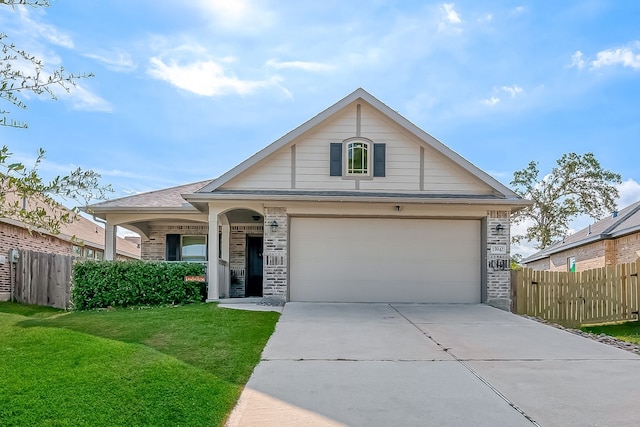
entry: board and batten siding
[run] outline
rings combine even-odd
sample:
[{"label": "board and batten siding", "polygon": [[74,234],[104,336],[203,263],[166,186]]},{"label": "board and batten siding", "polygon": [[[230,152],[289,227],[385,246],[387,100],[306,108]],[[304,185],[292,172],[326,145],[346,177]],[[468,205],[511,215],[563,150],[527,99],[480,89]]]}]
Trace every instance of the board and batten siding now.
[{"label": "board and batten siding", "polygon": [[277,151],[257,165],[242,173],[238,176],[226,183],[223,187],[224,189],[239,190],[270,190],[275,189],[279,190],[291,188],[291,150],[289,148]]},{"label": "board and batten siding", "polygon": [[346,107],[251,168],[225,184],[224,189],[282,190],[287,189],[327,191],[327,190],[352,191],[357,189],[370,192],[424,192],[432,194],[491,194],[491,188],[483,183],[436,150],[421,143],[419,139],[367,104],[361,102],[360,125],[360,136],[386,145],[386,177],[347,179],[329,175],[330,153],[330,144],[357,136],[357,108],[355,103]]}]

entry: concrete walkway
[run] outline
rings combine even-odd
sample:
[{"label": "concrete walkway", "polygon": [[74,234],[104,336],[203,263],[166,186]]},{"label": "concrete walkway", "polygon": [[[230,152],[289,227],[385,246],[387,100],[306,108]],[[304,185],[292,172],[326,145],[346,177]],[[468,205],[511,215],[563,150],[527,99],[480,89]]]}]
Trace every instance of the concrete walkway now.
[{"label": "concrete walkway", "polygon": [[640,356],[483,305],[355,304],[288,303],[263,355],[228,422],[228,426],[528,426],[640,426]]}]

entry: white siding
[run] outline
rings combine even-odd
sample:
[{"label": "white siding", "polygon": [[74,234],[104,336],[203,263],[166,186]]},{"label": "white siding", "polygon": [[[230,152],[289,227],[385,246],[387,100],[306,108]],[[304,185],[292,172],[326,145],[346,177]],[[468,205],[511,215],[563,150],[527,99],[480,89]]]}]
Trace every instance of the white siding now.
[{"label": "white siding", "polygon": [[[360,136],[386,145],[386,177],[362,178],[357,184],[356,180],[329,176],[330,145],[356,136],[357,122],[356,104],[351,104],[289,144],[224,185],[224,189],[280,190],[284,189],[311,190],[332,190],[353,191],[357,189],[370,192],[397,192],[418,193],[421,189],[420,178],[424,177],[423,187],[426,194],[491,194],[491,188],[434,149],[424,144],[413,135],[374,108],[362,101]],[[295,181],[292,186],[291,155],[291,145],[295,145]],[[424,169],[421,174],[421,148],[424,147]]]},{"label": "white siding", "polygon": [[275,189],[291,189],[291,150],[287,147],[271,155],[255,166],[241,174],[225,184],[222,188],[229,189],[264,190]]}]

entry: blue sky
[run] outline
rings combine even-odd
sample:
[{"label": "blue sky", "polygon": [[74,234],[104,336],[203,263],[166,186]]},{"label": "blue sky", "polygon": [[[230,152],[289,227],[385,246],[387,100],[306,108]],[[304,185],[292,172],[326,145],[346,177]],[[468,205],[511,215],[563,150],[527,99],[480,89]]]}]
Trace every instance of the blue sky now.
[{"label": "blue sky", "polygon": [[[62,65],[71,73],[93,72],[96,77],[82,81],[69,93],[60,92],[58,102],[42,97],[27,97],[28,111],[12,110],[12,118],[29,122],[29,130],[0,129],[0,143],[8,144],[19,160],[30,162],[39,146],[47,150],[44,175],[62,174],[77,166],[97,170],[115,188],[115,197],[216,177],[356,89],[360,86],[482,169],[508,185],[514,171],[525,167],[532,159],[540,162],[541,171],[548,171],[564,152],[593,152],[604,167],[623,175],[621,207],[640,199],[640,171],[637,167],[640,137],[640,2],[633,0],[458,1],[454,2],[326,0],[319,2],[251,0],[125,1],[57,0],[48,8],[0,8],[0,27],[15,44],[42,58],[49,69]],[[581,218],[576,229],[589,222]]]}]

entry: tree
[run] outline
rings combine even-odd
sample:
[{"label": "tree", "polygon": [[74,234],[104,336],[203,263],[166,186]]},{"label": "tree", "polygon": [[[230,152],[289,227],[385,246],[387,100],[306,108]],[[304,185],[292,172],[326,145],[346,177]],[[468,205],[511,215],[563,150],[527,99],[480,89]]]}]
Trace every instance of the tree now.
[{"label": "tree", "polygon": [[[93,74],[67,74],[63,67],[49,72],[45,69],[43,62],[36,57],[10,43],[6,34],[0,32],[0,48],[2,52],[2,58],[0,62],[0,98],[23,110],[27,108],[25,103],[19,98],[19,94],[29,92],[39,95],[45,94],[57,100],[54,88],[60,88],[68,92],[70,88],[75,86],[78,79],[93,77]],[[49,3],[45,0],[0,0],[0,3],[13,8],[17,5],[36,7],[48,7]],[[6,117],[11,112],[0,108],[0,125],[5,126],[27,128],[27,123]]]},{"label": "tree", "polygon": [[537,249],[544,249],[567,234],[570,221],[579,215],[585,214],[597,220],[614,211],[619,194],[615,184],[621,183],[621,175],[603,169],[592,152],[581,155],[574,153],[563,154],[549,174],[541,178],[537,162],[533,161],[525,168],[514,173],[514,178],[511,184],[518,194],[533,201],[533,205],[514,214],[512,221],[517,224],[527,221],[531,222],[524,235],[513,236],[513,242],[528,241],[535,241]]},{"label": "tree", "polygon": [[[38,150],[36,160],[30,168],[19,162],[12,162],[9,147],[5,145],[0,150],[0,217],[18,219],[31,228],[39,228],[54,233],[59,233],[61,225],[74,221],[79,210],[77,207],[70,210],[62,208],[55,199],[72,200],[86,206],[92,199],[103,199],[111,188],[100,184],[100,175],[94,171],[77,168],[65,176],[58,176],[50,181],[45,181],[38,172],[38,168],[44,158],[45,152],[42,148]],[[2,54],[0,61],[0,99],[5,101],[21,109],[26,109],[26,105],[20,96],[26,93],[49,96],[56,100],[54,88],[59,87],[67,91],[81,78],[93,77],[92,74],[75,75],[66,73],[63,67],[48,73],[42,61],[9,42],[6,34],[0,33],[0,47]],[[0,4],[14,8],[18,5],[36,7],[49,7],[48,0],[0,0]],[[27,128],[26,123],[7,118],[8,111],[0,107],[0,125],[10,127]]]}]

